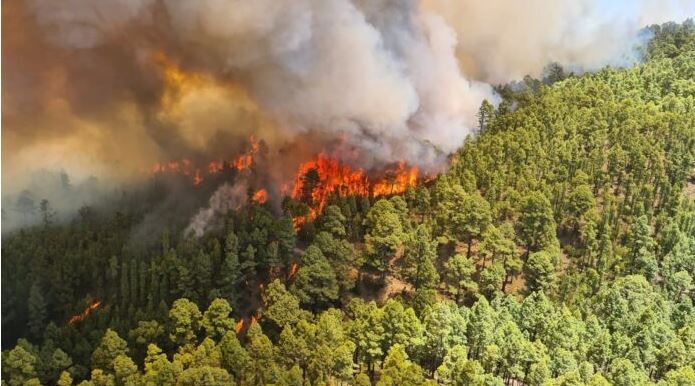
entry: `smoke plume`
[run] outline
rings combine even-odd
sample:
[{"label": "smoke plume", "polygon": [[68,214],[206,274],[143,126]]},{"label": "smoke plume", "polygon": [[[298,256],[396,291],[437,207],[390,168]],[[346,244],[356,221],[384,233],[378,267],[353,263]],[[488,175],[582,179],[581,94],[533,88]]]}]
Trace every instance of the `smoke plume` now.
[{"label": "smoke plume", "polygon": [[606,65],[627,65],[637,59],[632,49],[643,25],[674,19],[679,21],[695,13],[693,2],[648,0],[625,2],[532,0],[523,2],[456,0],[225,0],[101,0],[25,0],[3,3],[2,72],[3,180],[6,192],[21,190],[28,169],[64,167],[75,181],[94,175],[115,181],[144,177],[152,163],[174,159],[227,157],[239,151],[251,133],[268,144],[270,164],[281,165],[271,172],[281,175],[322,149],[366,169],[400,159],[430,170],[442,167],[446,158],[475,128],[475,115],[482,99],[495,100],[491,85],[539,72],[549,61],[556,61],[574,70],[591,70]]},{"label": "smoke plume", "polygon": [[225,214],[231,210],[237,209],[247,202],[247,185],[244,180],[233,185],[225,183],[218,188],[209,199],[208,206],[200,210],[191,220],[184,232],[187,235],[192,235],[199,237],[211,230],[221,226],[220,222]]}]

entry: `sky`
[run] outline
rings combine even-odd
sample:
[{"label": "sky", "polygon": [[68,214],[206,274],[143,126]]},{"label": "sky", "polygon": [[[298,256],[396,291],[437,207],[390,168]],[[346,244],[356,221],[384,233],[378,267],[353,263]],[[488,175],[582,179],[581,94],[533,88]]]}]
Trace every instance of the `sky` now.
[{"label": "sky", "polygon": [[[614,17],[619,14],[626,19],[634,20],[639,24],[643,25],[655,23],[661,23],[673,20],[674,15],[681,15],[681,20],[674,21],[682,21],[687,18],[695,18],[695,0],[651,0],[646,2],[642,2],[633,0],[606,0],[600,3],[607,16]],[[639,3],[646,3],[647,12],[643,11],[645,6]]]}]

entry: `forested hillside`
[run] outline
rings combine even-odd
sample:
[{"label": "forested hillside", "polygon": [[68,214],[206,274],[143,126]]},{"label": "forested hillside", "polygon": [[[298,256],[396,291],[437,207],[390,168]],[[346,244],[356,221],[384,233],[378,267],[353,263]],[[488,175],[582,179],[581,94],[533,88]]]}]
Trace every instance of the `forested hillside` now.
[{"label": "forested hillside", "polygon": [[486,101],[479,110],[480,134],[469,138],[451,158],[449,171],[388,198],[333,197],[321,216],[295,230],[291,215],[311,204],[311,193],[299,200],[285,199],[280,214],[269,204],[252,203],[226,216],[224,229],[194,239],[173,224],[156,247],[133,247],[133,230],[147,214],[146,196],[131,196],[116,210],[84,207],[70,224],[54,223],[49,203],[42,205],[43,224],[5,236],[2,245],[2,365],[3,385],[118,385],[552,385],[695,385],[695,50],[695,26],[690,22],[652,27],[644,63],[629,69],[608,68],[584,75],[566,74],[559,65],[550,66],[544,79],[527,79],[498,88],[503,101],[496,107]]}]

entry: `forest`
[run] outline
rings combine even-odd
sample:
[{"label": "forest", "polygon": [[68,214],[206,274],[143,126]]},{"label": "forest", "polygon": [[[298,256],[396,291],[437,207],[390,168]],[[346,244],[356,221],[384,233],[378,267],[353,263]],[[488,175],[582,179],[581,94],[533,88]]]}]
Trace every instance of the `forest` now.
[{"label": "forest", "polygon": [[135,247],[131,241],[133,231],[144,219],[157,190],[122,197],[115,207],[83,206],[70,222],[58,222],[48,200],[35,204],[40,224],[2,235],[2,385],[249,385],[306,386],[310,385],[639,386],[695,386],[695,71],[695,25],[690,21],[649,27],[653,36],[643,49],[644,62],[629,68],[607,67],[592,73],[574,74],[553,63],[539,80],[532,77],[497,87],[501,100],[496,106],[485,100],[478,111],[479,127],[450,158],[448,171],[417,183],[402,194],[380,197],[333,195],[319,216],[298,225],[293,219],[308,212],[316,179],[309,171],[303,180],[307,195],[283,200],[281,214],[268,202],[253,202],[227,214],[221,228],[198,237],[189,237],[173,222],[156,241]]}]

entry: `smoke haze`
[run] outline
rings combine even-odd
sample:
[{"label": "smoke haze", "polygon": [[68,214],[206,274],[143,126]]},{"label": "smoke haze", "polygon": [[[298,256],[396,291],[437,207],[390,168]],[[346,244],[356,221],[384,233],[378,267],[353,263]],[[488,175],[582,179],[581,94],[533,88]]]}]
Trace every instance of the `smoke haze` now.
[{"label": "smoke haze", "polygon": [[272,172],[281,175],[293,170],[302,157],[325,149],[364,169],[402,159],[428,170],[436,170],[475,128],[475,115],[482,99],[495,100],[491,85],[538,73],[552,60],[578,71],[591,70],[606,65],[628,65],[639,59],[633,50],[643,26],[670,20],[680,21],[695,14],[694,2],[646,0],[626,2],[532,0],[528,1],[382,0],[226,0],[117,0],[96,2],[87,0],[28,0],[3,3],[2,72],[3,194],[16,193],[26,186],[28,170],[65,168],[76,182],[97,175],[101,180],[122,181],[145,178],[152,163],[174,159],[227,157],[240,151],[250,133],[268,143],[270,163],[282,164]]},{"label": "smoke haze", "polygon": [[187,235],[201,236],[211,229],[222,226],[221,222],[222,216],[231,210],[237,209],[247,202],[247,192],[248,186],[244,180],[233,185],[225,183],[216,190],[209,199],[208,206],[202,209],[192,217],[191,221],[184,232]]}]

